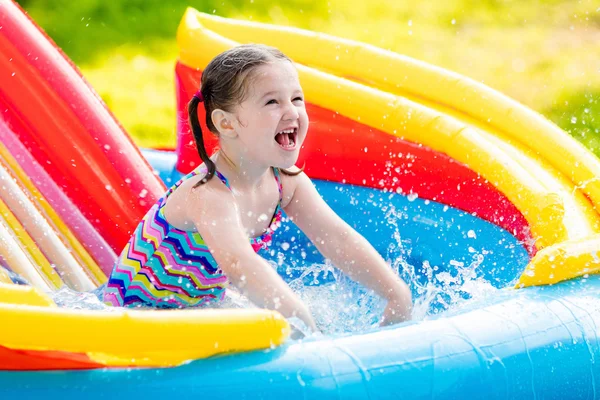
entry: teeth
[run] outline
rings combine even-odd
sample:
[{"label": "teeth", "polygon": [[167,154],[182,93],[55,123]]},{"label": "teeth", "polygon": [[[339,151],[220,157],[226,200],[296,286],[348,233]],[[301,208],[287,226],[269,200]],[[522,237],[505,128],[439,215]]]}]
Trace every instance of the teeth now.
[{"label": "teeth", "polygon": [[293,129],[289,129],[278,132],[279,134],[284,133],[289,134],[294,133],[295,129],[291,128]]}]

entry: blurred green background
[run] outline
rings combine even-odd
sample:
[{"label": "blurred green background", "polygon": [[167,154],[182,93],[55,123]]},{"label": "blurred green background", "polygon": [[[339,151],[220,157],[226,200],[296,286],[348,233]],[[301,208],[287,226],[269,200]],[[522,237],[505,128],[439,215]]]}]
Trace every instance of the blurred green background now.
[{"label": "blurred green background", "polygon": [[176,56],[175,32],[186,7],[191,6],[201,11],[223,16],[305,28],[369,43],[455,71],[480,81],[510,96],[548,117],[600,155],[600,2],[596,0],[427,0],[415,1],[381,0],[366,1],[362,0],[115,0],[18,0],[18,2],[79,67],[86,77],[140,146],[157,147],[175,147],[174,65]]}]

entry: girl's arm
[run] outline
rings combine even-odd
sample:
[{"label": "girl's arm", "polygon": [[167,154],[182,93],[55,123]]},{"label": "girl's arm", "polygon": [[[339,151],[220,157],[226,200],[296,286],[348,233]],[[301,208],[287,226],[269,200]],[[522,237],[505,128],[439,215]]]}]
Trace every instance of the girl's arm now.
[{"label": "girl's arm", "polygon": [[278,311],[285,317],[298,317],[313,331],[317,330],[315,322],[307,307],[282,279],[266,260],[255,253],[251,246],[240,220],[235,200],[229,189],[210,182],[200,187],[192,190],[188,198],[187,204],[188,216],[193,222],[212,254],[220,268],[225,272],[231,284],[238,288],[252,302],[259,307]]},{"label": "girl's arm", "polygon": [[323,256],[331,260],[333,264],[352,278],[375,292],[382,297],[388,300],[388,305],[384,313],[382,324],[390,324],[410,319],[412,307],[410,290],[404,281],[396,275],[370,243],[351,227],[332,210],[319,195],[311,181],[305,174],[303,173],[293,177],[287,176],[286,180],[293,181],[293,192],[290,199],[285,208],[287,214],[309,238],[315,245]]}]

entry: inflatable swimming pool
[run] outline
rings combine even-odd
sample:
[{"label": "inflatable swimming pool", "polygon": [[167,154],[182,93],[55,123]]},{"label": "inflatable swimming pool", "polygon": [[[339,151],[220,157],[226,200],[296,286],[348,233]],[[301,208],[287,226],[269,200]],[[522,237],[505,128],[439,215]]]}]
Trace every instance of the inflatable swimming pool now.
[{"label": "inflatable swimming pool", "polygon": [[[532,111],[481,84],[439,68],[363,44],[304,31],[219,18],[188,9],[177,32],[180,54],[176,69],[179,119],[177,149],[173,152],[139,151],[79,74],[13,2],[0,0],[0,73],[15,78],[0,86],[0,102],[6,111],[0,122],[0,137],[5,147],[0,164],[41,217],[33,220],[7,204],[0,220],[2,262],[27,278],[33,286],[17,286],[1,273],[0,277],[0,394],[5,398],[79,398],[193,396],[278,399],[447,398],[595,398],[600,380],[598,330],[600,319],[599,239],[600,161],[560,129]],[[376,327],[376,312],[364,327],[299,341],[289,340],[290,325],[277,313],[258,309],[151,311],[129,310],[89,310],[56,307],[51,294],[64,285],[82,289],[99,284],[139,218],[166,187],[198,163],[185,123],[184,105],[196,90],[202,69],[216,53],[241,42],[261,42],[277,46],[297,62],[312,124],[302,158],[320,193],[339,214],[366,236],[399,272],[409,277],[417,299],[425,295],[417,289],[438,289],[424,319],[381,329]],[[277,231],[271,252],[264,253],[290,282],[309,278],[307,285],[334,291],[341,278],[332,274],[305,276],[313,265],[326,265],[302,233],[286,220]],[[480,282],[492,294],[474,298],[468,289],[448,297],[448,287]],[[55,263],[44,245],[57,250],[65,246],[74,258],[61,269],[47,268]],[[58,238],[43,245],[32,226]],[[350,288],[348,304],[363,298],[359,288]]]}]

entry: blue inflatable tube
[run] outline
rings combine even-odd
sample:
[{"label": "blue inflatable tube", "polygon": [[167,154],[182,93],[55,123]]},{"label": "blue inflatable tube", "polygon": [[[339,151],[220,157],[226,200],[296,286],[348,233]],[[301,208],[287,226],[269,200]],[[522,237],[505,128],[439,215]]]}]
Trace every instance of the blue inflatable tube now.
[{"label": "blue inflatable tube", "polygon": [[[511,287],[529,260],[525,249],[507,232],[474,216],[434,203],[369,189],[328,182],[315,182],[320,193],[337,212],[376,245],[379,252],[389,259],[402,258],[415,267],[411,279],[413,284],[429,279],[421,266],[425,260],[439,268],[435,272],[457,273],[451,266],[474,265],[472,273],[497,288],[493,296],[468,301],[455,308],[447,302],[432,302],[428,319],[384,328],[288,342],[277,349],[197,360],[175,368],[106,369],[81,371],[0,372],[0,398],[79,399],[125,398],[160,399],[165,397],[245,399],[595,399],[600,382],[598,327],[600,323],[600,277],[581,278],[551,286],[516,289]],[[303,266],[323,261],[293,224],[286,223],[277,232],[272,250],[263,255],[275,261],[282,259],[298,268],[283,268],[281,272],[285,279],[296,280]],[[168,154],[149,152],[145,154],[168,185],[179,178]],[[327,284],[326,278],[314,284]]]},{"label": "blue inflatable tube", "polygon": [[139,398],[143,399],[186,398],[251,399],[503,399],[595,399],[600,382],[598,328],[600,324],[600,278],[594,277],[587,280],[581,279],[549,287],[539,287],[523,290],[505,290],[494,302],[474,303],[457,313],[418,323],[411,323],[356,335],[292,343],[271,351],[233,355],[195,361],[177,368],[39,372],[0,372],[0,391],[5,399],[72,399]]}]

